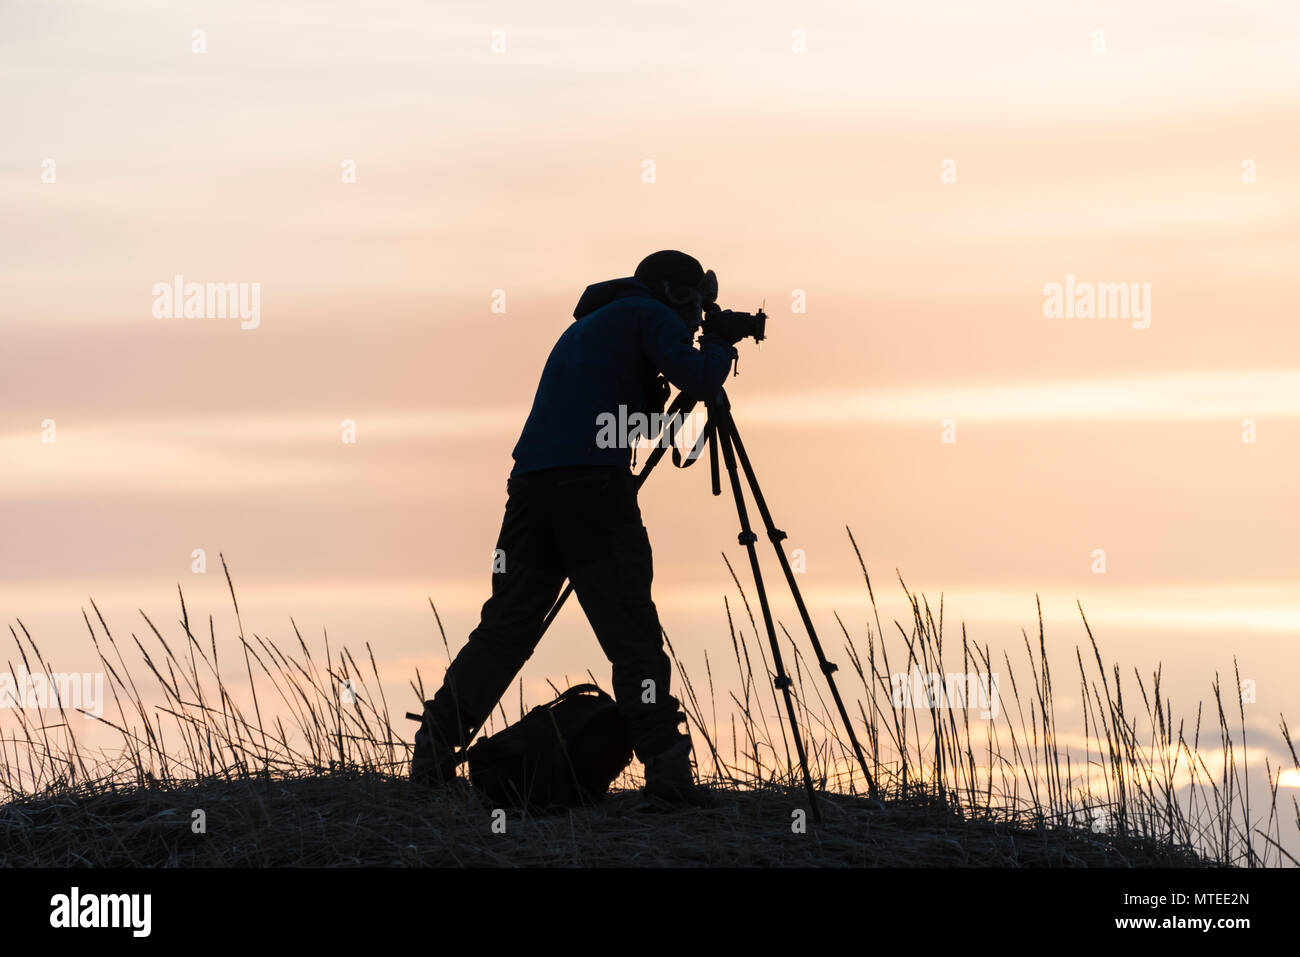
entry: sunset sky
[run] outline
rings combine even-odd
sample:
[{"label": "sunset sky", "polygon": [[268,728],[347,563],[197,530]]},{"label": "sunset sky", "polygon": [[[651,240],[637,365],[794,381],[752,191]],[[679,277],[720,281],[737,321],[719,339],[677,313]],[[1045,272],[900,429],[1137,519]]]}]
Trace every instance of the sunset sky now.
[{"label": "sunset sky", "polygon": [[[416,667],[435,684],[447,662],[427,602],[433,598],[455,648],[478,622],[515,442],[547,354],[586,284],[629,274],[647,252],[679,247],[718,272],[724,305],[770,313],[766,343],[745,345],[727,392],[772,509],[808,562],[800,578],[818,626],[865,629],[870,614],[845,525],[852,527],[888,618],[908,619],[896,574],[944,608],[947,625],[1014,652],[1042,597],[1050,654],[1070,674],[1083,606],[1105,656],[1147,674],[1161,662],[1176,711],[1192,716],[1218,671],[1230,687],[1234,658],[1258,691],[1246,712],[1255,747],[1279,755],[1278,713],[1300,720],[1300,287],[1300,10],[1295,3],[676,3],[112,2],[8,2],[0,6],[0,319],[0,614],[27,626],[59,668],[92,666],[81,610],[91,595],[123,632],[175,618],[177,582],[195,612],[233,629],[218,552],[229,561],[248,630],[283,637],[292,614],[306,634],[373,646],[398,701]],[[663,468],[641,495],[655,553],[655,597],[664,627],[688,666],[731,653],[721,596],[734,593],[720,553],[743,562],[731,500],[710,498],[706,471]],[[260,320],[155,317],[153,286],[181,274],[190,282],[260,283]],[[1047,318],[1044,286],[1070,282],[1150,284],[1146,329],[1123,317]],[[551,678],[609,671],[576,605],[566,611],[523,675],[535,701]],[[207,574],[191,572],[193,550],[207,550]],[[341,441],[343,419],[356,422],[356,444]]]}]

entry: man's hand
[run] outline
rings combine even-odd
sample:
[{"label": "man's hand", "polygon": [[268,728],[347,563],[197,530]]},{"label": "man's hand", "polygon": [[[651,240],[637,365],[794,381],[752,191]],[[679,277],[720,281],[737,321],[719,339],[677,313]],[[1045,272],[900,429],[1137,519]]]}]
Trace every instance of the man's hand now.
[{"label": "man's hand", "polygon": [[646,403],[646,413],[651,414],[663,413],[671,390],[670,382],[662,375],[657,375],[651,382],[647,390]]}]

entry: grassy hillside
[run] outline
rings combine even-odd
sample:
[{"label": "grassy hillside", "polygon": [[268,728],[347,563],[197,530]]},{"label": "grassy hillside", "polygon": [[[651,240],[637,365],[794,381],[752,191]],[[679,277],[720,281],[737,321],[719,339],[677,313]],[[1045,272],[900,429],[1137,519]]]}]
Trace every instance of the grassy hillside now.
[{"label": "grassy hillside", "polygon": [[[464,786],[429,795],[400,778],[372,772],[329,772],[287,779],[157,783],[14,802],[0,809],[0,864],[7,866],[377,866],[830,866],[923,866],[1184,867],[1202,864],[1195,854],[1154,841],[1091,833],[1087,828],[1049,829],[1026,822],[963,819],[954,809],[923,797],[880,804],[858,797],[827,794],[820,802],[824,822],[796,833],[791,808],[807,807],[802,789],[717,789],[717,807],[666,812],[647,809],[635,789],[614,792],[596,806],[542,817],[508,811],[495,830],[493,810]],[[206,833],[194,833],[195,809],[203,810]]]}]

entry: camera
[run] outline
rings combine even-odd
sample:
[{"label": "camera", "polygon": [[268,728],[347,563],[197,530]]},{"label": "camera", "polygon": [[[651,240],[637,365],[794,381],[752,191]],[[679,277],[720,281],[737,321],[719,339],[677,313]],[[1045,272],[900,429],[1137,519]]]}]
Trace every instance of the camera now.
[{"label": "camera", "polygon": [[714,333],[733,343],[747,337],[759,342],[765,338],[765,325],[767,317],[762,308],[753,314],[731,310],[723,310],[715,303],[710,303],[704,306],[704,318],[702,326],[705,331]]}]

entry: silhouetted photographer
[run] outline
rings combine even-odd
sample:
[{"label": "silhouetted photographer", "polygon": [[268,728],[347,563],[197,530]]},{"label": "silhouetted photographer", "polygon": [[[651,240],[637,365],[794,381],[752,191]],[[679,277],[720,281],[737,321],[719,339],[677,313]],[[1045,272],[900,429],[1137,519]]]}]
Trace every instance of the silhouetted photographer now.
[{"label": "silhouetted photographer", "polygon": [[410,772],[414,781],[435,786],[453,778],[459,750],[466,748],[538,644],[545,618],[568,579],[613,669],[613,694],[628,725],[635,755],[645,764],[646,795],[672,803],[702,804],[692,773],[689,735],[680,729],[686,718],[670,689],[670,668],[651,591],[652,553],[637,501],[637,483],[630,467],[638,434],[625,432],[614,440],[597,423],[662,412],[671,385],[706,402],[717,396],[737,355],[735,344],[744,337],[763,338],[763,317],[718,309],[716,275],[679,251],[659,251],[643,259],[632,276],[589,285],[574,310],[574,323],[560,336],[545,365],[528,419],[513,452],[515,464],[507,483],[508,498],[497,546],[491,598],[482,606],[480,623],[448,668],[442,687],[425,706]]}]

